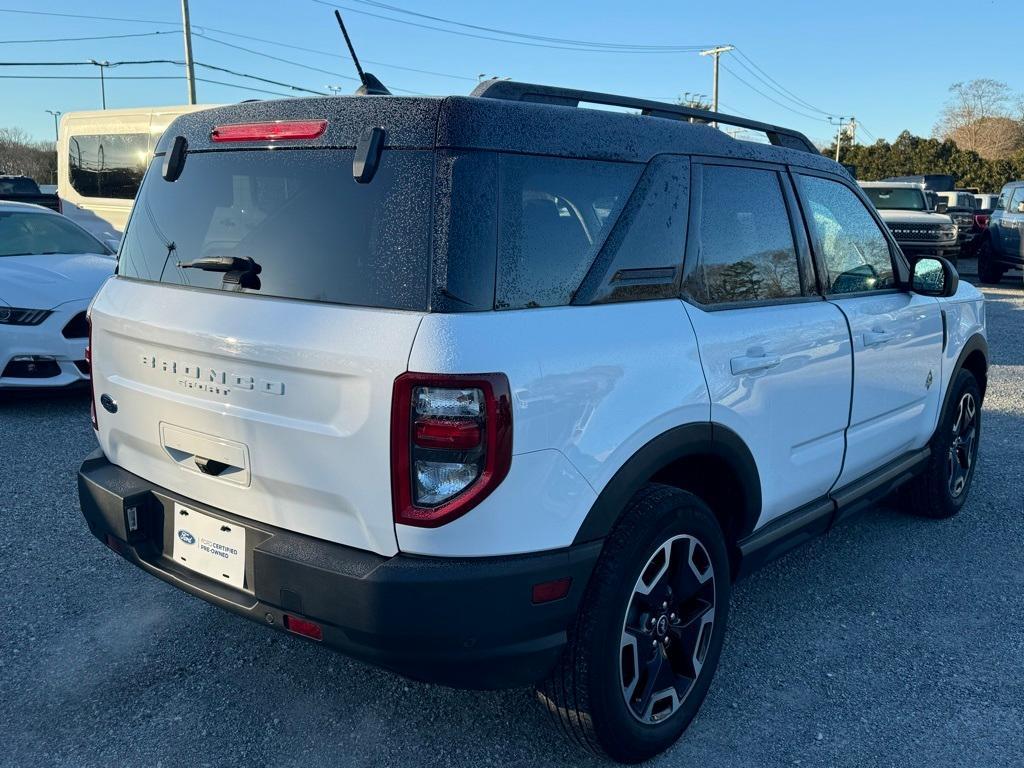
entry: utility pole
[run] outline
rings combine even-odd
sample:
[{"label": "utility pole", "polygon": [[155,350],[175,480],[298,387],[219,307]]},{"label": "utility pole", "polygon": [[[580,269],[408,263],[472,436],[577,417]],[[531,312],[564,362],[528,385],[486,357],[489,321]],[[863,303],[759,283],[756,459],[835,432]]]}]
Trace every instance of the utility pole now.
[{"label": "utility pole", "polygon": [[[712,105],[712,111],[719,112],[719,61],[721,53],[726,53],[733,50],[735,46],[729,45],[725,45],[701,51],[700,52],[701,57],[709,55],[713,57],[713,82]],[[717,123],[712,123],[713,127],[717,127]]]},{"label": "utility pole", "polygon": [[55,137],[55,141],[59,142],[59,127],[58,122],[59,116],[63,113],[60,111],[46,110],[44,111],[52,115],[54,119]]},{"label": "utility pole", "polygon": [[107,61],[101,62],[94,60],[90,60],[90,63],[99,67],[100,71],[101,89],[102,109],[106,110],[105,88],[104,69],[111,64]]},{"label": "utility pole", "polygon": [[849,118],[841,116],[841,117],[836,118],[834,123],[832,117],[829,118],[830,123],[837,126],[835,161],[839,163],[840,157],[840,152],[843,133],[844,125],[850,125],[855,126],[855,117],[849,117]]},{"label": "utility pole", "polygon": [[181,8],[182,12],[185,58],[186,74],[188,93],[188,103],[192,105],[196,104],[196,94],[190,23],[188,0],[181,0]]}]

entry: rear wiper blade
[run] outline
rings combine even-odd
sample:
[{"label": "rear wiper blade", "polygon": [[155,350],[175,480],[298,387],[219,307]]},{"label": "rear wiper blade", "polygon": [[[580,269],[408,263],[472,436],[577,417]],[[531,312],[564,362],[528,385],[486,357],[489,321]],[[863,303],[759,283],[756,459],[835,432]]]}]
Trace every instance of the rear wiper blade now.
[{"label": "rear wiper blade", "polygon": [[249,257],[224,256],[226,257],[205,257],[186,262],[178,262],[177,267],[184,269],[192,268],[214,272],[248,272],[258,274],[262,267]]}]

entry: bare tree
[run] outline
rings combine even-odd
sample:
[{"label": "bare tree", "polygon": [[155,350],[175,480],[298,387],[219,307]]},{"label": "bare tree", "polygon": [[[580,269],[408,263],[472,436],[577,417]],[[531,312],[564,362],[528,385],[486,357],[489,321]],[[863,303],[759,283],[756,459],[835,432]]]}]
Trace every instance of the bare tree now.
[{"label": "bare tree", "polygon": [[1011,106],[1015,95],[1005,83],[990,79],[976,79],[971,81],[954,83],[950,88],[951,97],[944,106],[934,130],[935,135],[939,138],[952,140],[962,149],[975,152],[987,159],[997,159],[1006,157],[1024,145],[1024,123],[1012,113]]},{"label": "bare tree", "polygon": [[27,133],[18,128],[0,128],[0,174],[28,175],[40,183],[52,183],[56,181],[56,154],[53,142],[36,142],[31,140]]}]

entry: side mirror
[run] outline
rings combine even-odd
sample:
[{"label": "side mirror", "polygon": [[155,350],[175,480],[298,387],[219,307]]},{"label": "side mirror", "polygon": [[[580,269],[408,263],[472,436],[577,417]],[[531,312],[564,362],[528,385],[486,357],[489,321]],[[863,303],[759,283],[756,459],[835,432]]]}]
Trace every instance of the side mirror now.
[{"label": "side mirror", "polygon": [[121,238],[105,238],[104,243],[116,254],[118,253],[121,242]]},{"label": "side mirror", "polygon": [[946,213],[948,209],[948,203],[943,200],[939,200],[936,204],[936,212],[942,214]]},{"label": "side mirror", "polygon": [[935,257],[923,257],[914,262],[912,269],[911,290],[922,295],[938,297],[950,297],[956,294],[959,283],[958,273],[952,263],[943,258]]}]

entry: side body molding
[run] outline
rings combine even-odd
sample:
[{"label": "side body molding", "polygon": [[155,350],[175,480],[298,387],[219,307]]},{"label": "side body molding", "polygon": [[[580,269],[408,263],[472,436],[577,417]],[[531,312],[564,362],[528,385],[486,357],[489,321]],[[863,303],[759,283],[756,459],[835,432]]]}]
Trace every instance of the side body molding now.
[{"label": "side body molding", "polygon": [[697,456],[712,456],[724,461],[742,482],[742,509],[735,510],[737,535],[741,538],[753,531],[761,511],[761,484],[756,464],[749,450],[736,433],[720,425],[704,422],[679,426],[659,435],[641,448],[621,467],[602,490],[576,535],[574,544],[597,540],[607,536],[630,498],[647,482],[661,470],[678,461]]}]

